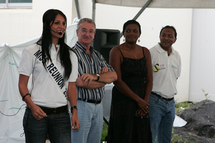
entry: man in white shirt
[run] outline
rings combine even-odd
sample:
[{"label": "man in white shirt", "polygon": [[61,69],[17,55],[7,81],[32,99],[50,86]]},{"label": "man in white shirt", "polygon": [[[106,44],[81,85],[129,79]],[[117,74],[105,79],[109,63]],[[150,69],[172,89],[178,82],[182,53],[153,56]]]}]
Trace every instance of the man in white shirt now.
[{"label": "man in white shirt", "polygon": [[171,143],[171,137],[173,124],[175,116],[175,104],[174,97],[177,93],[176,85],[178,77],[180,76],[181,68],[181,61],[179,53],[173,49],[172,44],[174,44],[177,38],[177,33],[174,27],[167,25],[161,29],[160,34],[160,42],[152,48],[150,50],[152,63],[153,73],[153,86],[149,102],[149,109],[150,123],[153,143],[154,143],[157,135],[156,143]]}]

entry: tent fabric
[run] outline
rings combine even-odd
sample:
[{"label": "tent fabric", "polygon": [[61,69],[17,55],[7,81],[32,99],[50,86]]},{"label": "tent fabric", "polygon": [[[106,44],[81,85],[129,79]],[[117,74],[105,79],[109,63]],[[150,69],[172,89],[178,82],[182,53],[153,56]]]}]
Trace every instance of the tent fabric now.
[{"label": "tent fabric", "polygon": [[[148,7],[153,8],[215,8],[215,1],[213,0],[152,0],[152,1]],[[114,5],[123,6],[136,7],[140,7],[144,6],[144,4],[149,0],[96,0],[96,3],[105,4]]]},{"label": "tent fabric", "polygon": [[[14,46],[10,46],[6,44],[2,46],[0,46],[0,128],[1,126],[0,133],[0,143],[23,143],[25,140],[24,132],[22,124],[22,121],[25,110],[26,104],[22,101],[21,96],[19,92],[18,86],[19,70],[19,63],[21,59],[22,51],[30,45],[36,42],[39,38],[40,37],[33,39],[19,44]],[[71,47],[74,46],[77,40],[76,31],[77,23],[75,23],[68,27],[66,32],[67,36],[66,35],[67,39],[66,43]],[[29,89],[31,85],[31,82],[30,84],[31,78],[29,80]]]}]

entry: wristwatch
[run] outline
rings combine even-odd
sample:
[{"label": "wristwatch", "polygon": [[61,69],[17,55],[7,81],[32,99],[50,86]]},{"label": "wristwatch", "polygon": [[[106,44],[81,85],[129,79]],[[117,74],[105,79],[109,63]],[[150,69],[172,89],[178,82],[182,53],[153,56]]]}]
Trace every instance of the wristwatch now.
[{"label": "wristwatch", "polygon": [[97,79],[96,81],[99,81],[100,75],[98,74],[96,74],[98,78]]},{"label": "wristwatch", "polygon": [[73,113],[73,109],[77,109],[77,106],[72,106],[71,109],[71,113]]}]

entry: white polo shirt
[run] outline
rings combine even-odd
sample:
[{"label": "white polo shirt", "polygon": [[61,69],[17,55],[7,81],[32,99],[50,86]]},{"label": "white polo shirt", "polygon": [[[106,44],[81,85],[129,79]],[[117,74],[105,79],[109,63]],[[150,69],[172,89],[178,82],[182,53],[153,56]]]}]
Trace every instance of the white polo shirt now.
[{"label": "white polo shirt", "polygon": [[159,44],[157,44],[157,45],[150,49],[151,57],[153,72],[153,86],[152,91],[160,95],[165,98],[170,98],[175,97],[173,96],[177,94],[176,84],[177,82],[177,78],[180,76],[181,70],[181,59],[179,53],[172,48],[172,52],[168,57],[168,55],[167,51],[163,50]]},{"label": "white polo shirt", "polygon": [[[41,47],[36,44],[34,44],[23,50],[22,56],[19,67],[19,73],[23,75],[30,76],[32,75],[32,81],[28,81],[33,83],[32,84],[32,89],[28,89],[31,94],[31,98],[33,102],[37,105],[43,106],[46,107],[54,108],[67,105],[67,100],[65,96],[48,72],[44,67],[41,61],[40,61],[32,54],[31,53],[36,50],[34,49],[40,49],[41,51]],[[76,54],[74,52],[70,51],[70,57],[72,64],[72,71],[68,80],[63,82],[65,82],[65,87],[68,87],[68,82],[75,82],[78,76],[78,63]],[[59,51],[59,47],[57,51],[56,52],[55,48],[53,44],[50,50],[50,54],[52,61],[63,76],[64,72],[64,68],[61,66],[60,61],[57,55]]]}]

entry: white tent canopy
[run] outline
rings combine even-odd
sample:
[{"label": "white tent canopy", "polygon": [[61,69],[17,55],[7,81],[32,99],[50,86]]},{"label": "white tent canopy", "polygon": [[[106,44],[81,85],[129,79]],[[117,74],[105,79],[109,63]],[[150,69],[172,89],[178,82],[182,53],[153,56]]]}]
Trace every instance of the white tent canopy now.
[{"label": "white tent canopy", "polygon": [[215,0],[96,0],[96,3],[106,4],[113,5],[123,6],[136,7],[142,7],[147,1],[151,1],[150,5],[147,7],[154,8],[215,8]]}]

